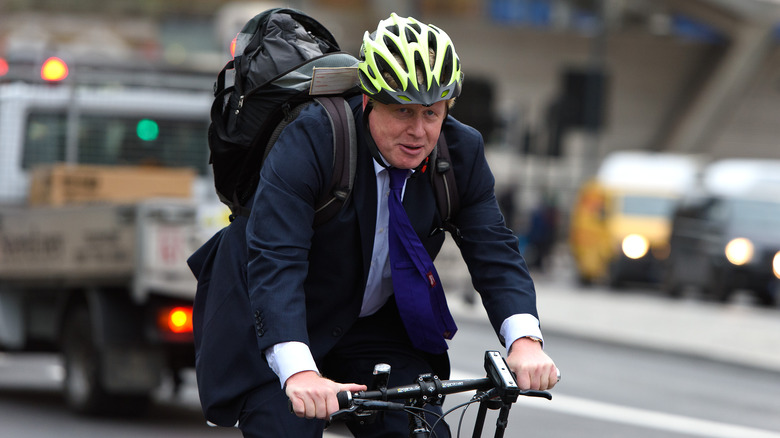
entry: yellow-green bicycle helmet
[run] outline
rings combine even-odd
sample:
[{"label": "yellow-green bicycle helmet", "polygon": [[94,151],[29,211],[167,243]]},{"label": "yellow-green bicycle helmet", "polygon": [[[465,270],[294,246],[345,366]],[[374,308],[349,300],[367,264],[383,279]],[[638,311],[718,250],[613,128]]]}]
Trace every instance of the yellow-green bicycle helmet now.
[{"label": "yellow-green bicycle helmet", "polygon": [[[421,23],[412,17],[404,18],[392,13],[388,19],[380,21],[377,29],[373,34],[365,33],[360,51],[359,75],[361,88],[365,94],[382,103],[389,104],[414,104],[431,105],[436,102],[457,97],[460,93],[462,82],[460,62],[450,38],[444,31],[434,26]],[[422,83],[418,84],[418,75],[421,75]],[[392,79],[388,81],[387,75]]]}]

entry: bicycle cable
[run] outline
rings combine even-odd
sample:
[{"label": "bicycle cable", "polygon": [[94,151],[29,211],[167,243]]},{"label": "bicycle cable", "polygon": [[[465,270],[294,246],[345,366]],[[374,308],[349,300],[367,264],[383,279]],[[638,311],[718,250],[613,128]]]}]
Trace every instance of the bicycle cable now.
[{"label": "bicycle cable", "polygon": [[442,415],[437,415],[438,418],[431,428],[432,431],[440,421],[443,421],[446,416],[459,409],[462,409],[458,425],[456,437],[460,437],[461,430],[462,424],[467,408],[473,404],[490,398],[489,391],[475,394],[470,400],[466,401],[454,406],[441,414]]},{"label": "bicycle cable", "polygon": [[[435,412],[428,410],[423,407],[413,406],[407,406],[404,410],[409,414],[414,416],[422,422],[429,429],[431,434],[432,434],[431,438],[435,438],[438,436],[434,429],[437,424],[442,421],[445,414],[440,415]],[[433,415],[437,418],[433,425],[430,424],[425,417],[426,413]]]}]

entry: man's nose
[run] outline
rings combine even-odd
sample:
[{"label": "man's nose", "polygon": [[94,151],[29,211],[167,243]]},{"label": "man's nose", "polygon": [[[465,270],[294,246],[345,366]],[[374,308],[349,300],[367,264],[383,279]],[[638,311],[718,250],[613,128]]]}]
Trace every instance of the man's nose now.
[{"label": "man's nose", "polygon": [[425,132],[424,125],[424,121],[422,115],[416,115],[408,121],[407,131],[411,134],[418,137],[423,136]]}]

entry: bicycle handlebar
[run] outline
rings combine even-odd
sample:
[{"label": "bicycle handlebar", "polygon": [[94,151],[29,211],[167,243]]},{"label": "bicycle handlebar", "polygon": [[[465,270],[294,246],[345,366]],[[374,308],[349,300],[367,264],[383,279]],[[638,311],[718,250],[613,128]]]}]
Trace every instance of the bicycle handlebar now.
[{"label": "bicycle handlebar", "polygon": [[487,390],[491,388],[492,384],[489,378],[454,380],[440,380],[435,376],[431,376],[430,380],[421,376],[416,384],[395,387],[384,390],[371,390],[352,393],[345,391],[337,394],[337,398],[339,402],[339,407],[343,409],[350,407],[350,402],[357,399],[367,401],[409,399],[424,398],[438,398],[441,396],[471,390]]},{"label": "bicycle handlebar", "polygon": [[545,391],[520,391],[514,376],[503,357],[496,351],[485,351],[485,369],[488,377],[477,379],[445,380],[441,381],[438,377],[431,374],[424,374],[418,377],[417,383],[391,388],[385,387],[389,373],[389,366],[385,364],[378,364],[379,369],[375,368],[375,382],[376,390],[361,391],[354,394],[347,392],[337,394],[340,409],[351,409],[355,403],[349,403],[354,400],[362,400],[361,404],[367,409],[366,401],[384,401],[398,399],[414,400],[426,403],[440,399],[445,395],[473,390],[492,391],[491,397],[499,397],[504,403],[513,404],[519,395],[537,397],[552,398],[551,394]]},{"label": "bicycle handlebar", "polygon": [[[439,380],[435,375],[429,380],[422,377],[414,384],[389,388],[383,391],[377,390],[360,391],[355,393],[344,391],[337,394],[340,409],[350,409],[358,407],[371,410],[390,410],[403,409],[404,404],[390,401],[391,400],[421,399],[434,401],[446,395],[475,390],[487,391],[496,388],[490,378]],[[518,395],[533,397],[540,397],[551,400],[552,396],[548,391],[528,390],[519,390]]]}]

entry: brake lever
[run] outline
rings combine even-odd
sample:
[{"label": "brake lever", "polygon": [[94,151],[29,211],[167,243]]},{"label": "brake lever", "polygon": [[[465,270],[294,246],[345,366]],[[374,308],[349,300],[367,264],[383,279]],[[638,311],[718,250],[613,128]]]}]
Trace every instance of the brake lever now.
[{"label": "brake lever", "polygon": [[356,404],[349,407],[350,408],[341,409],[331,414],[329,418],[328,423],[338,420],[351,415],[358,415],[357,411],[359,406]]},{"label": "brake lever", "polygon": [[545,398],[549,400],[552,400],[552,394],[546,391],[532,390],[521,390],[520,392],[519,390],[519,395],[524,396]]},{"label": "brake lever", "polygon": [[371,415],[374,412],[363,412],[363,408],[371,410],[392,410],[403,411],[406,407],[404,404],[395,402],[356,399],[352,399],[350,407],[336,411],[329,418],[329,422],[340,419],[352,415],[356,417]]}]

